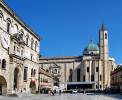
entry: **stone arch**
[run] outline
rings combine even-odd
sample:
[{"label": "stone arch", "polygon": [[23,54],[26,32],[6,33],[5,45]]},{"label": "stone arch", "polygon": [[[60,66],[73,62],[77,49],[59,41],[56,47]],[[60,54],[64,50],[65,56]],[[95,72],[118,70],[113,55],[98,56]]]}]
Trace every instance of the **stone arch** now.
[{"label": "stone arch", "polygon": [[0,95],[4,95],[7,94],[7,84],[6,79],[2,76],[0,74]]}]

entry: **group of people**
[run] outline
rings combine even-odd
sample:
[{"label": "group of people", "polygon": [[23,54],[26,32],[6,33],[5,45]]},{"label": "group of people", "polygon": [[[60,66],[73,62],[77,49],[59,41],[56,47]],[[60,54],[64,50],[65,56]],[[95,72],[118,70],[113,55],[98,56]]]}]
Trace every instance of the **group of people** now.
[{"label": "group of people", "polygon": [[[48,92],[49,96],[52,96],[50,95],[55,96],[56,90],[49,90]],[[61,90],[59,90],[59,95],[61,95]]]}]

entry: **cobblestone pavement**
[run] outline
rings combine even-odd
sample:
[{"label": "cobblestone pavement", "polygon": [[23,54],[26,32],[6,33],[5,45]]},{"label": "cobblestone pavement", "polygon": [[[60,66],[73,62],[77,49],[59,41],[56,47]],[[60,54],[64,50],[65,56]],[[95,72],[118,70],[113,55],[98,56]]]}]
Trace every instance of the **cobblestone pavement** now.
[{"label": "cobblestone pavement", "polygon": [[46,94],[44,95],[43,95],[27,96],[29,97],[25,96],[27,97],[8,97],[0,96],[0,100],[122,100],[122,95],[102,95],[88,94],[64,94],[60,95],[56,94],[55,96],[50,96]]}]

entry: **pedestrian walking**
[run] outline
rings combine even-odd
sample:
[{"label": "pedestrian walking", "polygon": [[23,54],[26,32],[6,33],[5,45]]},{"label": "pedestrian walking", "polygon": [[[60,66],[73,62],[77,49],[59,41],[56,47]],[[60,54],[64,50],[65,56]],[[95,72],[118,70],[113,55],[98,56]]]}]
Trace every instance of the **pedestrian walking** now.
[{"label": "pedestrian walking", "polygon": [[51,96],[51,90],[49,90],[48,93],[49,96]]},{"label": "pedestrian walking", "polygon": [[54,91],[51,92],[53,96],[55,95]]},{"label": "pedestrian walking", "polygon": [[61,95],[61,90],[59,90],[59,95]]}]

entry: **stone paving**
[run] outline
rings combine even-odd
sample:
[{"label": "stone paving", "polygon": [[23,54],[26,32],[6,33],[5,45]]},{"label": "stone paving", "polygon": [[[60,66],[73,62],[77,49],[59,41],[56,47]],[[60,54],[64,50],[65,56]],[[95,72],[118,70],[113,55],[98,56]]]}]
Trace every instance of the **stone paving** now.
[{"label": "stone paving", "polygon": [[64,94],[60,95],[56,94],[55,96],[50,96],[46,94],[42,95],[43,94],[39,95],[32,96],[20,97],[8,97],[0,96],[0,100],[122,100],[122,95],[102,95],[88,94]]}]

